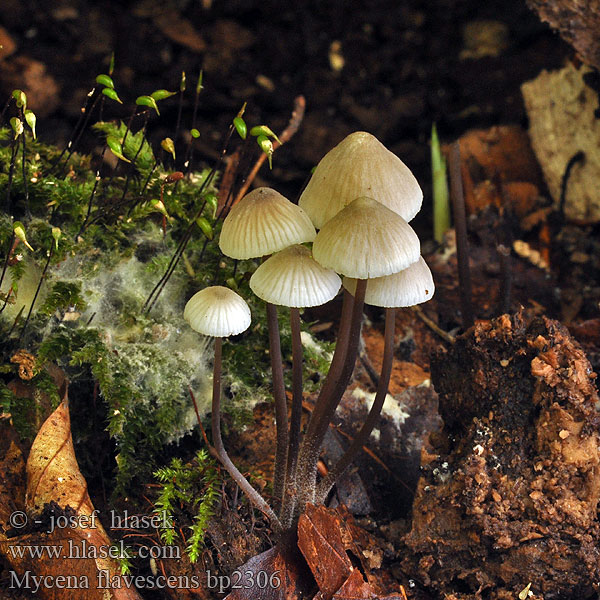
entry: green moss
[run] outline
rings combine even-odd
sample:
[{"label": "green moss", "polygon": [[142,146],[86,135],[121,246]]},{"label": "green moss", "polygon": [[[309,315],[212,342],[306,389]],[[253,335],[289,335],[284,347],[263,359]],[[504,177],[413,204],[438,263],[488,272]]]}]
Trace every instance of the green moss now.
[{"label": "green moss", "polygon": [[210,519],[213,515],[216,504],[220,494],[219,490],[220,480],[216,465],[205,450],[201,450],[196,455],[195,463],[185,464],[178,458],[173,459],[168,467],[162,467],[153,474],[161,486],[155,504],[155,514],[159,516],[162,522],[169,525],[160,529],[160,537],[165,545],[173,545],[179,537],[177,531],[187,524],[192,533],[187,539],[187,551],[192,563],[196,562],[204,545],[204,538]]},{"label": "green moss", "polygon": [[[142,132],[127,132],[123,153],[136,167],[122,161],[112,175],[102,172],[99,180],[89,157],[73,153],[66,164],[55,165],[61,152],[28,136],[24,181],[20,153],[14,166],[8,210],[23,221],[33,252],[17,247],[1,290],[7,294],[9,284],[18,289],[20,304],[0,312],[0,404],[28,436],[36,433],[27,415],[37,410],[36,400],[24,401],[19,406],[6,384],[15,371],[9,357],[18,349],[25,348],[36,356],[40,372],[33,383],[50,398],[53,406],[58,402],[58,391],[41,367],[50,361],[62,367],[76,390],[78,382],[94,381],[98,386],[100,402],[104,404],[105,426],[116,446],[114,493],[126,495],[141,481],[147,481],[168,447],[198,426],[188,390],[193,390],[202,415],[210,411],[211,344],[189,328],[182,318],[185,301],[200,288],[217,283],[233,285],[250,304],[254,323],[249,331],[224,345],[225,409],[234,416],[234,424],[246,420],[255,402],[271,399],[268,336],[264,306],[249,290],[248,281],[257,264],[253,261],[234,262],[221,256],[217,243],[220,226],[206,195],[216,193],[215,183],[204,186],[210,170],[195,172],[173,184],[164,184],[167,173],[160,164],[155,169],[155,157]],[[179,263],[150,314],[143,311],[145,301],[163,274],[188,228],[200,211],[215,235],[210,241],[197,224],[187,245],[184,260]],[[0,128],[0,200],[7,198],[8,174],[12,153],[12,131]],[[3,265],[12,237],[12,220],[5,212],[0,213],[0,258]],[[326,366],[325,353],[307,348],[305,362],[307,377]],[[289,363],[291,350],[288,310],[281,311],[282,349]],[[125,137],[125,124],[101,123],[95,128],[105,136]],[[26,330],[22,327],[50,254],[50,261]],[[150,200],[161,198],[171,219],[166,222],[154,209]],[[205,517],[194,514],[198,533],[205,527]],[[201,535],[193,533],[192,543],[197,550]],[[57,244],[53,231],[57,226],[62,232]],[[72,414],[74,424],[88,414]],[[78,451],[93,454],[94,448],[78,447]],[[29,196],[29,215],[25,201],[26,188]]]},{"label": "green moss", "polygon": [[135,166],[142,171],[147,171],[152,168],[155,162],[154,154],[151,147],[144,137],[144,132],[141,130],[135,133],[128,131],[126,124],[121,121],[118,125],[111,122],[99,122],[94,124],[93,128],[98,131],[103,133],[105,137],[112,136],[118,139],[121,143],[125,140],[123,147],[123,154],[128,159],[135,162]]},{"label": "green moss", "polygon": [[87,305],[81,296],[81,285],[77,282],[56,281],[53,285],[40,309],[41,312],[47,315],[50,315],[59,310],[64,311],[70,310],[75,311],[83,311]]}]

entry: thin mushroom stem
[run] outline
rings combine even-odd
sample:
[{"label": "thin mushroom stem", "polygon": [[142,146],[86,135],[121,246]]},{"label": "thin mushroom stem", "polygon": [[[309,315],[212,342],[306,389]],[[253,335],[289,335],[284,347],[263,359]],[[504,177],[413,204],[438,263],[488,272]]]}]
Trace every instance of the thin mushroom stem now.
[{"label": "thin mushroom stem", "polygon": [[335,466],[319,484],[316,496],[319,503],[324,501],[337,478],[341,476],[367,441],[378,419],[387,396],[393,361],[395,324],[395,308],[386,308],[385,316],[384,350],[381,371],[374,401],[366,420],[350,446]]},{"label": "thin mushroom stem", "polygon": [[270,303],[266,303],[267,320],[269,335],[270,359],[272,371],[273,387],[273,393],[275,404],[276,438],[275,470],[274,475],[274,496],[276,500],[282,501],[284,491],[288,444],[287,407],[283,374],[283,367],[277,311],[276,306]]},{"label": "thin mushroom stem", "polygon": [[302,412],[303,390],[302,370],[303,358],[300,324],[300,313],[298,308],[290,307],[290,316],[292,347],[292,405],[289,434],[289,445],[287,461],[286,482],[281,512],[283,521],[286,526],[290,525],[296,502],[296,467],[299,448]]},{"label": "thin mushroom stem", "polygon": [[218,458],[231,477],[248,497],[254,506],[260,510],[270,520],[274,530],[278,532],[282,530],[281,523],[273,511],[262,497],[252,486],[239,470],[235,466],[230,459],[224,447],[221,436],[220,419],[221,377],[222,351],[222,338],[215,338],[215,352],[213,374],[212,417],[211,415],[213,444]]},{"label": "thin mushroom stem", "polygon": [[343,294],[343,301],[337,341],[330,367],[310,417],[299,453],[295,479],[297,486],[300,481],[300,487],[305,490],[309,489],[316,479],[316,474],[312,474],[306,469],[310,469],[311,462],[316,463],[314,456],[318,456],[319,450],[313,448],[315,441],[317,423],[324,418],[325,402],[321,400],[331,393],[334,385],[341,373],[347,349],[354,298],[345,288]]},{"label": "thin mushroom stem", "polygon": [[305,440],[301,454],[305,450],[307,436],[310,439],[314,432],[318,421],[322,419],[325,408],[325,404],[321,402],[321,398],[328,396],[331,392],[342,371],[347,348],[350,331],[350,325],[352,318],[352,310],[354,299],[352,295],[344,288],[343,295],[343,301],[337,341],[331,364],[308,424]]},{"label": "thin mushroom stem", "polygon": [[324,385],[315,406],[312,418],[319,407],[319,418],[314,420],[314,428],[306,432],[304,447],[298,462],[297,473],[303,476],[302,487],[300,495],[303,502],[314,502],[316,481],[316,467],[321,446],[331,420],[348,384],[354,368],[357,356],[365,294],[368,280],[358,280],[354,296],[347,340],[338,339],[338,344],[345,341],[345,351],[342,347],[343,357],[343,363],[337,377],[333,379],[330,386]]}]

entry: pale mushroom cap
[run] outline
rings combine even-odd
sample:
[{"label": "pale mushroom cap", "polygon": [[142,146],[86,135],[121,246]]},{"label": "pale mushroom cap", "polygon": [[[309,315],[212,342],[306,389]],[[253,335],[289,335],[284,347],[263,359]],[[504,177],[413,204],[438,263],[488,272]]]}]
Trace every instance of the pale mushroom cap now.
[{"label": "pale mushroom cap", "polygon": [[299,206],[306,211],[317,229],[321,228],[325,223],[357,197],[364,196],[375,198],[409,222],[421,208],[423,193],[416,179],[408,167],[371,134],[364,132],[356,132],[348,136],[321,159],[299,200]]},{"label": "pale mushroom cap", "polygon": [[273,189],[262,187],[252,191],[233,207],[223,223],[218,246],[226,256],[237,259],[245,259],[265,256],[281,250],[291,245],[312,241],[317,233],[307,214],[300,208]]},{"label": "pale mushroom cap", "polygon": [[262,264],[258,268],[252,276],[249,283],[252,290],[258,297],[272,304],[300,308],[318,306],[327,302],[333,298],[340,289],[341,281],[338,275],[333,270],[324,268],[313,259],[310,250],[301,245],[294,245],[272,256]]},{"label": "pale mushroom cap", "polygon": [[251,322],[251,314],[247,303],[236,293],[228,288],[220,286],[212,286],[203,289],[193,295],[187,303],[184,310],[184,318],[194,330],[202,334],[213,337],[225,337],[238,334],[246,330]]},{"label": "pale mushroom cap", "polygon": [[401,271],[418,260],[420,253],[420,243],[417,235],[401,216],[371,198],[362,197],[355,200],[324,225],[317,235],[313,244],[313,255],[316,261],[323,265],[349,277],[364,279],[384,276]]},{"label": "pale mushroom cap", "polygon": [[[435,288],[431,272],[423,258],[419,257],[418,261],[414,263],[404,270],[387,276],[372,279],[368,281],[365,297],[365,303],[375,306],[390,308],[412,306],[430,300],[434,294]],[[356,288],[356,279],[345,277],[342,284],[353,295]]]}]

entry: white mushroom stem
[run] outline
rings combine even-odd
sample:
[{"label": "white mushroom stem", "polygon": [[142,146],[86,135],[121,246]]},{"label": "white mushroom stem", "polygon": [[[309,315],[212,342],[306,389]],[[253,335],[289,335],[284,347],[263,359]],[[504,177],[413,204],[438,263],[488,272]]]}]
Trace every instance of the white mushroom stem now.
[{"label": "white mushroom stem", "polygon": [[300,454],[296,471],[298,480],[302,476],[301,487],[299,492],[301,509],[305,502],[314,502],[315,498],[316,476],[316,468],[321,446],[331,420],[347,386],[355,366],[358,348],[367,280],[358,280],[353,301],[349,294],[344,293],[344,304],[342,310],[342,318],[336,348],[330,369],[314,408],[304,440]]},{"label": "white mushroom stem", "polygon": [[375,398],[366,420],[350,446],[335,466],[323,479],[318,486],[316,497],[319,503],[324,502],[331,488],[335,482],[345,471],[368,440],[373,429],[376,424],[384,404],[388,391],[393,362],[394,348],[395,318],[395,308],[385,308],[385,317],[384,350],[382,365]]},{"label": "white mushroom stem", "polygon": [[289,443],[285,487],[281,513],[283,523],[287,528],[291,523],[297,500],[296,477],[296,469],[300,440],[302,412],[303,390],[302,368],[303,362],[303,351],[301,339],[300,318],[299,308],[291,307],[290,316],[292,347],[292,405],[289,434]]},{"label": "white mushroom stem", "polygon": [[275,470],[274,475],[274,496],[276,500],[282,501],[285,484],[285,479],[288,445],[288,431],[287,418],[288,414],[283,373],[283,368],[277,312],[276,306],[270,303],[266,303],[267,320],[269,335],[270,357],[273,385],[273,393],[275,404],[276,438]]},{"label": "white mushroom stem", "polygon": [[282,531],[281,523],[273,511],[266,502],[231,461],[224,447],[221,436],[220,419],[221,377],[222,349],[222,338],[218,337],[215,340],[215,353],[213,371],[212,420],[212,433],[214,448],[217,456],[220,461],[229,474],[251,501],[270,521],[275,531]]}]

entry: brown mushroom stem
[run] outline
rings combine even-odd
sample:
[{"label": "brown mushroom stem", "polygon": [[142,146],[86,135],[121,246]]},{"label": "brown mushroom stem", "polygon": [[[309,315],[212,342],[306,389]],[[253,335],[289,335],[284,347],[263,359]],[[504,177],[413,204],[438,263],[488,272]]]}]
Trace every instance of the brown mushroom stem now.
[{"label": "brown mushroom stem", "polygon": [[[354,298],[345,288],[343,294],[343,300],[337,341],[330,367],[310,417],[299,453],[296,470],[296,482],[307,477],[306,472],[312,456],[315,454],[311,446],[314,442],[317,422],[324,417],[325,403],[320,400],[332,392],[334,383],[339,377],[341,373],[347,348]],[[311,487],[309,483],[300,482],[303,488]]]},{"label": "brown mushroom stem", "polygon": [[[333,361],[325,383],[316,402],[314,411],[305,436],[296,471],[302,478],[300,494],[301,505],[307,502],[314,502],[316,490],[316,467],[321,446],[331,420],[348,384],[354,368],[357,356],[365,294],[368,280],[358,280],[352,304],[352,310],[346,337],[346,323],[340,322],[340,332],[336,348],[336,354],[339,346],[343,362],[339,368],[337,364],[332,376],[334,365]],[[342,319],[347,318],[343,313]]]},{"label": "brown mushroom stem", "polygon": [[296,477],[295,473],[299,450],[302,412],[303,390],[302,368],[303,360],[303,352],[300,325],[300,312],[298,308],[290,307],[290,315],[292,350],[292,405],[289,434],[289,447],[287,460],[286,483],[281,513],[283,522],[286,526],[290,525],[296,502]]},{"label": "brown mushroom stem", "polygon": [[392,368],[394,351],[395,313],[395,308],[386,308],[385,317],[384,349],[382,365],[375,398],[366,420],[350,446],[335,466],[323,479],[318,486],[316,497],[319,503],[324,501],[337,478],[341,476],[367,441],[379,417],[387,395]]},{"label": "brown mushroom stem", "polygon": [[280,521],[264,499],[252,486],[239,470],[235,466],[230,459],[224,447],[221,436],[220,419],[221,377],[222,349],[222,338],[215,338],[215,353],[213,371],[212,419],[211,417],[213,443],[218,458],[231,477],[248,497],[252,503],[257,508],[269,519],[274,530],[278,532],[282,529]]},{"label": "brown mushroom stem", "polygon": [[[350,331],[350,326],[354,299],[352,295],[345,289],[343,291],[343,301],[337,341],[334,353],[330,367],[311,415],[305,436],[310,438],[313,434],[317,422],[322,419],[325,408],[325,404],[321,402],[321,398],[328,396],[340,375],[342,370],[346,353]],[[302,453],[304,449],[305,441],[303,447]]]},{"label": "brown mushroom stem", "polygon": [[276,306],[270,303],[266,303],[267,320],[269,335],[270,359],[272,371],[273,393],[275,404],[276,438],[276,447],[274,481],[274,496],[276,500],[281,501],[283,497],[287,457],[288,443],[287,406],[283,373],[283,367],[277,311]]}]

